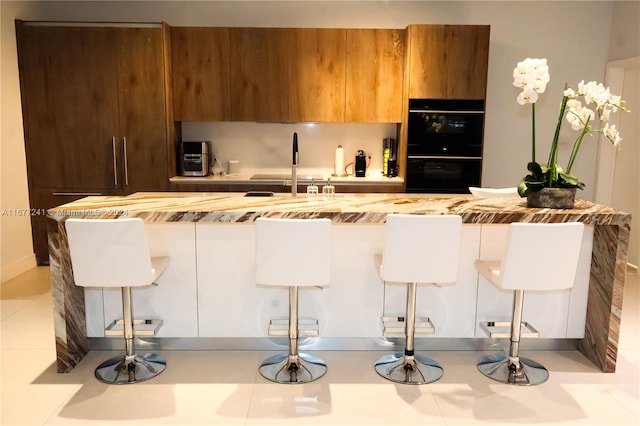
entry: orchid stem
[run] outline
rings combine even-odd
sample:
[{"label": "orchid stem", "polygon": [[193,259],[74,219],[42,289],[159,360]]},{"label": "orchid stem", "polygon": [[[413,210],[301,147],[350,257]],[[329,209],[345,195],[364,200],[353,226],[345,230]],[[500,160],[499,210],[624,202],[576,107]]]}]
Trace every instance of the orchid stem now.
[{"label": "orchid stem", "polygon": [[[553,185],[557,180],[558,173],[557,172],[557,166],[558,144],[559,135],[563,117],[566,109],[566,105],[568,100],[568,96],[563,96],[561,104],[560,113],[558,118],[557,125],[555,131],[551,149],[549,157],[548,166],[549,170],[548,174],[547,185],[549,187],[553,187]],[[565,90],[569,87],[565,84]]]},{"label": "orchid stem", "polygon": [[536,162],[536,151],[535,130],[535,103],[531,103],[532,109],[532,162]]}]

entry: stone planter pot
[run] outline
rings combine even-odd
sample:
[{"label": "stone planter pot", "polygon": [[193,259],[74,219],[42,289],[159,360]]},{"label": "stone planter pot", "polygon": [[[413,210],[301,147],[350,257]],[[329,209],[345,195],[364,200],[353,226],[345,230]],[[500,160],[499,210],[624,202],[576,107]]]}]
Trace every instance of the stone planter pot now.
[{"label": "stone planter pot", "polygon": [[576,188],[543,188],[539,191],[535,192],[529,192],[527,196],[527,207],[545,208],[568,209],[573,209],[575,201]]}]

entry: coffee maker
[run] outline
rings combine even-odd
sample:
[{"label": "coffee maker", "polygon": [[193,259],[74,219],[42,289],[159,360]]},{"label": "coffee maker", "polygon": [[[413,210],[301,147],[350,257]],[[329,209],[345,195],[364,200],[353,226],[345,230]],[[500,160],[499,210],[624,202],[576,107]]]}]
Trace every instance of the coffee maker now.
[{"label": "coffee maker", "polygon": [[366,158],[365,154],[363,150],[358,150],[355,159],[354,168],[356,177],[365,177],[366,173]]}]

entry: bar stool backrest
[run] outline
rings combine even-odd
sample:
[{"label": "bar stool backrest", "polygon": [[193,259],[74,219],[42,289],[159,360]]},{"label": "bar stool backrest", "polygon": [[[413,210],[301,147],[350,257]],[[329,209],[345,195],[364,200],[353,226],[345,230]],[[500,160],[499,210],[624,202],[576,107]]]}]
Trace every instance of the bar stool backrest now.
[{"label": "bar stool backrest", "polygon": [[501,266],[501,280],[499,284],[503,289],[522,290],[553,290],[571,288],[574,284],[584,229],[583,223],[510,223],[509,235],[502,259]]},{"label": "bar stool backrest", "polygon": [[327,219],[293,219],[259,218],[256,221],[256,283],[261,285],[278,286],[329,286],[331,279],[331,221]]},{"label": "bar stool backrest", "polygon": [[451,283],[457,281],[459,256],[461,240],[462,221],[460,215],[420,215],[392,214],[387,216],[384,247],[382,261],[381,276],[384,281],[412,283]]},{"label": "bar stool backrest", "polygon": [[71,218],[65,222],[74,277],[76,285],[86,287],[132,287],[149,285],[153,283],[154,278],[143,220],[139,218],[109,219],[81,219]]}]

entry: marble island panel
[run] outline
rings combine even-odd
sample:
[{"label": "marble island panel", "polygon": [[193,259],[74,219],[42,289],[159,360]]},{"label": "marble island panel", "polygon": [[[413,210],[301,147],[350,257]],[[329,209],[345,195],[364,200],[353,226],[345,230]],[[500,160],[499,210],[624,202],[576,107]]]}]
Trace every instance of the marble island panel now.
[{"label": "marble island panel", "polygon": [[96,196],[88,197],[49,210],[48,215],[55,220],[63,220],[67,217],[111,218],[120,216],[139,217],[150,223],[161,222],[250,222],[261,216],[271,217],[298,218],[326,217],[337,223],[384,223],[386,215],[395,213],[414,214],[460,214],[465,223],[558,222],[577,221],[592,225],[622,225],[630,223],[630,215],[612,208],[581,200],[577,201],[574,209],[566,210],[527,208],[525,199],[509,198],[475,198],[463,195],[403,194],[338,194],[334,197],[326,198],[322,196],[312,198],[300,193],[295,199],[289,194],[275,194],[270,197],[246,197],[244,193],[186,193],[137,193],[126,197],[112,196]]},{"label": "marble island panel", "polygon": [[50,223],[49,238],[58,371],[63,372],[70,371],[91,348],[85,332],[84,292],[73,281],[64,222],[68,217],[99,218],[139,217],[150,223],[193,222],[249,223],[260,217],[301,218],[329,217],[335,224],[382,224],[388,214],[397,213],[420,214],[460,214],[466,224],[506,224],[514,222],[566,222],[577,221],[594,226],[585,332],[577,348],[604,372],[615,371],[631,215],[605,206],[581,200],[577,201],[574,209],[563,210],[528,208],[524,199],[494,198],[484,199],[461,195],[408,194],[337,194],[332,198],[308,198],[306,194],[300,194],[295,199],[289,194],[276,194],[271,197],[245,197],[243,193],[138,193],[123,197],[88,197],[49,210]]}]

